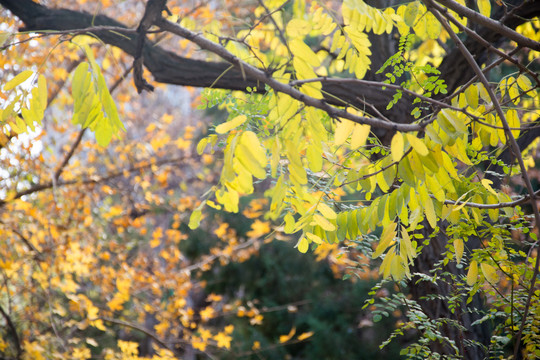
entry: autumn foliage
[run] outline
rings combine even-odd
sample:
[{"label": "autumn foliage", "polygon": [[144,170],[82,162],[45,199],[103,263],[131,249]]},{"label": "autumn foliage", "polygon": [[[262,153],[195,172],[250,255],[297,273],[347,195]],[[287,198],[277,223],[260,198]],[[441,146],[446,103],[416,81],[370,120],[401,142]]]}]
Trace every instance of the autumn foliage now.
[{"label": "autumn foliage", "polygon": [[[325,326],[346,327],[347,315],[327,324],[316,306],[331,310],[324,293],[339,290],[345,295],[331,298],[345,307],[354,300],[355,341],[374,336],[380,344],[379,355],[413,358],[534,358],[540,355],[539,297],[537,132],[539,119],[540,4],[536,1],[433,1],[392,2],[280,0],[188,4],[180,1],[50,1],[41,5],[31,1],[0,0],[0,122],[0,238],[0,355],[16,359],[196,359],[344,357],[369,356],[371,348],[360,355],[335,341],[335,353],[316,348],[325,341]],[[301,273],[319,293],[298,299],[285,295],[293,269],[302,262],[310,271]],[[279,271],[252,279],[270,263]],[[236,286],[229,275],[247,280],[246,285]]]}]

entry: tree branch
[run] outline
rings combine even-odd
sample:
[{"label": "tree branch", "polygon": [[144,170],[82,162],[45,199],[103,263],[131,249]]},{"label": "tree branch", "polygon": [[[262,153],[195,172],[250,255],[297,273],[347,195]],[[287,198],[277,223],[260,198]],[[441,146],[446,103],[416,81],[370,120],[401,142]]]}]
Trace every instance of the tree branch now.
[{"label": "tree branch", "polygon": [[[113,19],[103,15],[96,15],[64,9],[51,9],[36,3],[31,0],[0,0],[0,4],[11,11],[24,22],[25,26],[21,31],[46,32],[58,31],[63,34],[70,33],[90,33],[105,43],[119,48],[129,55],[136,57],[137,51],[137,30],[129,29],[124,25]],[[207,87],[245,91],[247,87],[257,88],[259,92],[264,92],[263,83],[249,76],[244,76],[240,70],[230,70],[230,64],[223,62],[216,62],[188,59],[166,50],[152,42],[145,40],[142,53],[144,66],[151,72],[156,82],[177,85],[200,87]],[[389,118],[403,119],[405,114],[409,113],[410,100],[406,95],[390,111],[386,110],[386,105],[393,99],[394,91],[367,88],[362,86],[354,86],[335,83],[327,84],[323,82],[323,93],[328,103],[341,106],[350,105],[362,107],[356,98],[361,98],[375,106],[382,113]]]},{"label": "tree branch", "polygon": [[[439,3],[461,15],[466,17],[472,21],[500,34],[511,40],[515,41],[519,46],[526,47],[540,52],[540,42],[535,41],[520,34],[499,21],[487,17],[452,0],[435,0]],[[539,1],[533,0],[530,5],[527,5],[530,11],[532,7],[540,7]]]},{"label": "tree branch", "polygon": [[195,43],[202,48],[211,52],[219,56],[234,66],[247,76],[249,76],[262,84],[266,84],[276,91],[286,94],[306,105],[320,109],[324,111],[333,118],[344,118],[360,124],[366,124],[372,127],[404,132],[421,131],[423,127],[417,124],[402,124],[386,121],[376,118],[371,118],[353,115],[345,110],[334,107],[330,105],[323,99],[316,99],[301,92],[289,84],[285,84],[273,78],[263,71],[249,64],[244,62],[228,51],[222,46],[211,41],[198,34],[162,18],[156,23],[161,29],[185,38]]},{"label": "tree branch", "polygon": [[0,305],[0,313],[5,320],[10,330],[11,335],[12,335],[17,353],[17,359],[21,359],[22,357],[22,349],[18,334],[16,329],[12,321],[10,316],[6,313],[2,307]]}]

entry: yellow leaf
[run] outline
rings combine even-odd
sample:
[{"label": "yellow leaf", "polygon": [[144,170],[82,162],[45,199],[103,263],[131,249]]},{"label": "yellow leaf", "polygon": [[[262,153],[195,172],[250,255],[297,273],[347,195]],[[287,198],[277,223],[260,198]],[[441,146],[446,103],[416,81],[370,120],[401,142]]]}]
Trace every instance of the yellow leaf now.
[{"label": "yellow leaf", "polygon": [[46,79],[43,75],[39,75],[38,80],[38,101],[41,106],[41,110],[45,110],[47,103],[47,86]]},{"label": "yellow leaf", "polygon": [[298,39],[292,39],[289,44],[293,55],[305,61],[309,65],[316,67],[320,66],[320,60],[310,47],[305,44],[302,40]]},{"label": "yellow leaf", "polygon": [[419,13],[421,14],[416,21],[413,27],[413,29],[415,33],[418,37],[422,39],[426,39],[428,35],[427,32],[427,17],[425,16],[425,12],[420,11]]},{"label": "yellow leaf", "polygon": [[390,268],[390,274],[394,279],[395,280],[399,280],[403,278],[405,274],[405,266],[403,262],[403,259],[399,256],[393,256],[391,260],[389,268]]},{"label": "yellow leaf", "polygon": [[414,1],[408,4],[405,9],[404,15],[404,19],[405,24],[411,27],[414,25],[417,15],[419,11],[419,6],[418,2]]},{"label": "yellow leaf", "polygon": [[291,179],[297,183],[302,185],[307,183],[307,177],[305,169],[301,166],[299,166],[293,163],[290,163],[288,167],[290,174]]},{"label": "yellow leaf", "polygon": [[297,339],[300,341],[302,341],[312,336],[315,333],[312,331],[310,332],[303,333],[299,335],[298,335]]},{"label": "yellow leaf", "polygon": [[369,125],[365,125],[355,124],[351,139],[351,149],[355,150],[356,149],[364,145],[369,135],[370,131],[370,127]]},{"label": "yellow leaf", "polygon": [[425,21],[426,25],[426,30],[427,34],[430,39],[438,39],[441,33],[441,31],[442,27],[440,23],[436,18],[431,12],[427,12],[424,16],[426,17]]},{"label": "yellow leaf", "polygon": [[455,239],[453,243],[455,249],[456,259],[457,263],[460,264],[463,255],[464,247],[464,243],[462,239]]},{"label": "yellow leaf", "polygon": [[250,148],[245,145],[241,143],[237,145],[235,153],[236,157],[249,173],[256,177],[263,180],[266,176],[266,171],[255,158],[253,153]]},{"label": "yellow leaf", "polygon": [[383,275],[384,278],[386,278],[390,275],[391,271],[392,260],[393,260],[396,255],[396,254],[392,247],[386,254],[381,264],[379,269],[379,273]]},{"label": "yellow leaf", "polygon": [[294,218],[290,212],[289,212],[285,215],[284,220],[285,223],[284,228],[284,232],[288,234],[289,234],[293,233],[295,225],[295,221]]},{"label": "yellow leaf", "polygon": [[413,148],[419,155],[423,156],[427,156],[429,152],[425,144],[422,140],[418,138],[414,135],[407,133],[406,135],[408,140]]},{"label": "yellow leaf", "polygon": [[520,134],[520,130],[519,128],[521,125],[518,115],[517,111],[515,109],[511,109],[506,112],[507,121],[508,123],[510,128],[517,128],[511,130],[512,135],[517,139],[518,138]]},{"label": "yellow leaf", "polygon": [[374,259],[378,257],[386,250],[393,240],[396,233],[395,231],[396,225],[397,224],[393,222],[388,225],[388,226],[384,228],[383,232],[382,232],[379,244],[378,244],[375,252],[373,253],[372,258]]},{"label": "yellow leaf", "polygon": [[279,339],[280,344],[281,343],[284,343],[288,341],[293,337],[296,332],[296,330],[294,326],[289,333],[288,335],[281,335]]},{"label": "yellow leaf", "polygon": [[312,144],[307,147],[306,152],[306,156],[308,160],[308,164],[310,169],[315,173],[316,173],[322,170],[323,161],[322,154],[322,148],[323,147]]},{"label": "yellow leaf", "polygon": [[491,5],[490,0],[477,0],[477,3],[480,14],[481,14],[486,17],[490,17],[491,15]]},{"label": "yellow leaf", "polygon": [[302,19],[293,19],[287,24],[286,28],[286,32],[288,36],[292,38],[303,37],[308,34],[311,30],[312,28],[311,24],[307,21]]},{"label": "yellow leaf", "polygon": [[197,145],[196,149],[198,154],[201,155],[204,151],[209,141],[210,140],[206,137],[204,138],[202,138]]},{"label": "yellow leaf", "polygon": [[317,209],[325,218],[330,219],[336,219],[337,217],[337,215],[334,210],[329,207],[329,206],[322,202],[319,202],[317,206]]},{"label": "yellow leaf", "polygon": [[514,104],[518,104],[520,96],[518,83],[517,82],[513,76],[512,76],[507,79],[507,80],[506,84],[509,97],[511,98]]},{"label": "yellow leaf", "polygon": [[533,88],[532,84],[530,80],[526,75],[522,74],[520,74],[516,81],[517,81],[518,85],[523,91],[527,91]]},{"label": "yellow leaf", "polygon": [[346,141],[353,130],[355,125],[355,123],[351,121],[343,119],[341,119],[341,121],[336,126],[334,142],[336,146],[338,146],[342,145]]},{"label": "yellow leaf", "polygon": [[480,265],[482,272],[484,275],[487,281],[492,284],[496,284],[499,278],[495,268],[492,266],[486,263],[481,263]]},{"label": "yellow leaf", "polygon": [[470,85],[465,91],[465,97],[467,102],[470,107],[474,109],[478,107],[479,93],[478,88],[474,85]]},{"label": "yellow leaf", "polygon": [[336,229],[335,225],[322,216],[317,214],[314,214],[313,217],[314,222],[322,228],[323,230],[328,231],[332,231],[336,230]]},{"label": "yellow leaf", "polygon": [[153,238],[155,239],[152,239],[149,243],[151,247],[151,248],[155,248],[159,246],[161,242],[162,241],[158,238]]},{"label": "yellow leaf", "polygon": [[405,251],[407,257],[411,262],[416,256],[416,250],[412,243],[408,234],[405,228],[403,226],[401,233],[402,236],[401,245],[400,251],[403,250]]},{"label": "yellow leaf", "polygon": [[469,269],[467,275],[467,284],[470,286],[474,285],[477,281],[478,275],[478,265],[476,261],[472,261],[470,264]]},{"label": "yellow leaf", "polygon": [[26,70],[18,74],[4,85],[4,91],[8,91],[19,85],[25,81],[32,75],[33,75],[33,71],[29,70]]},{"label": "yellow leaf", "polygon": [[297,244],[297,249],[298,247],[299,252],[304,253],[306,253],[308,249],[309,245],[309,244],[308,240],[304,237],[302,237]]},{"label": "yellow leaf", "polygon": [[492,181],[488,179],[483,179],[482,178],[481,183],[489,192],[495,196],[497,196],[497,194],[493,188],[491,187]]},{"label": "yellow leaf", "polygon": [[215,131],[219,134],[224,134],[237,127],[244,123],[247,119],[248,118],[244,115],[240,115],[227,122],[221,124],[216,127]]},{"label": "yellow leaf", "polygon": [[199,209],[195,209],[197,210],[194,210],[190,217],[189,224],[189,228],[193,230],[194,229],[198,228],[202,215],[202,211]]},{"label": "yellow leaf", "polygon": [[306,232],[305,235],[308,239],[315,243],[319,245],[323,243],[322,239],[318,236],[312,233],[308,232]]},{"label": "yellow leaf", "polygon": [[220,347],[228,349],[230,349],[230,345],[232,340],[232,337],[227,335],[223,332],[220,332],[212,338],[217,342],[217,346]]},{"label": "yellow leaf", "polygon": [[392,158],[394,162],[399,162],[401,159],[404,153],[404,143],[403,136],[400,132],[396,132],[391,141],[391,152]]},{"label": "yellow leaf", "polygon": [[271,231],[270,224],[270,222],[266,221],[265,222],[261,221],[257,218],[254,223],[251,225],[251,229],[247,234],[248,236],[253,238],[260,237],[267,234]]},{"label": "yellow leaf", "polygon": [[257,137],[256,134],[251,131],[245,131],[240,138],[240,142],[248,147],[252,153],[254,157],[259,163],[263,167],[265,167],[267,162],[266,154]]}]

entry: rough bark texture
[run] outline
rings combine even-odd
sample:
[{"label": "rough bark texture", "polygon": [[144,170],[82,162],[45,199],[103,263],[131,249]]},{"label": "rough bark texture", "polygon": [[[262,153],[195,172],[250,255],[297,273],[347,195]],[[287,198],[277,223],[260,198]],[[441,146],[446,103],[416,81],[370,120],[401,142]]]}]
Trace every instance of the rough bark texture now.
[{"label": "rough bark texture", "polygon": [[[242,73],[230,67],[229,63],[187,59],[147,41],[144,44],[143,55],[144,65],[153,75],[154,81],[169,84],[220,88],[234,90],[244,90],[248,87],[265,88],[254,80],[243,77]],[[64,9],[51,9],[28,0],[0,0],[0,4],[9,10],[23,21],[25,25],[24,30],[40,31],[49,30],[72,30],[95,26],[105,26],[126,27],[109,17]],[[391,120],[402,123],[409,123],[413,121],[410,115],[411,98],[405,97],[389,111],[385,109],[394,92],[363,86],[356,86],[323,82],[323,90],[329,94],[327,98],[328,102],[338,105],[346,103],[364,108],[363,102],[370,103]],[[411,293],[421,304],[427,314],[433,318],[445,317],[457,320],[471,331],[461,333],[452,328],[443,329],[444,333],[458,343],[463,343],[463,339],[475,340],[485,345],[489,344],[489,330],[484,326],[471,328],[470,324],[477,318],[473,315],[464,312],[452,314],[446,302],[438,300],[422,300],[431,294],[438,294],[444,297],[452,292],[451,285],[444,283],[429,285],[424,282],[417,284],[412,281],[411,286]],[[474,73],[458,50],[453,48],[448,53],[439,68],[450,93],[473,77]],[[508,11],[512,10],[512,6],[519,6],[513,17],[504,15],[503,7],[499,7],[499,12],[493,17],[500,18],[505,25],[514,28],[524,21],[540,14],[540,0],[522,1],[513,0],[508,3]],[[436,236],[416,260],[414,271],[428,273],[440,259],[441,254],[445,251],[446,240],[445,236]],[[108,31],[93,31],[94,35],[98,37],[105,43],[118,47],[132,56],[136,56],[137,34],[131,32],[121,35]],[[468,39],[464,42],[479,64],[487,62],[488,54],[486,48],[473,40]],[[506,41],[501,35],[493,31],[474,26],[476,32],[495,46]],[[381,62],[387,58],[387,52],[392,49],[392,45],[378,43],[377,48],[383,50],[378,54],[381,59],[374,58],[373,69],[377,69]],[[519,139],[521,148],[531,143],[540,133],[540,129],[536,128],[528,132]],[[464,349],[465,359],[482,359],[485,355],[480,347]],[[472,307],[482,307],[482,300],[477,296],[473,302]],[[447,350],[434,344],[434,350],[449,354]],[[448,270],[456,274],[462,271],[454,267]],[[502,157],[510,159],[506,151]],[[387,41],[395,41],[388,37]],[[381,36],[376,41],[381,42]],[[384,138],[389,139],[388,133]]]}]

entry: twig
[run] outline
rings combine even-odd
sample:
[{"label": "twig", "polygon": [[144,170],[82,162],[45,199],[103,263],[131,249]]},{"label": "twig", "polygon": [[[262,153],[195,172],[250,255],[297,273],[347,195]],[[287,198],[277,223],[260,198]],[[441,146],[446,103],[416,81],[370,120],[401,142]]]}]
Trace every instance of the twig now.
[{"label": "twig", "polygon": [[176,354],[178,352],[173,348],[168,345],[153,332],[145,328],[139,326],[135,324],[107,317],[99,317],[101,320],[115,324],[125,326],[143,333],[151,338],[162,347],[167,349],[171,351]]},{"label": "twig", "polygon": [[[473,203],[461,201],[445,200],[443,204],[450,205],[460,205],[465,204],[465,206],[477,208],[482,209],[496,209],[508,207],[514,207],[525,203],[531,200],[531,196],[527,195],[517,200],[510,202],[506,202],[495,204],[487,204]],[[540,194],[540,190],[537,190],[534,194],[533,199],[536,199]]]},{"label": "twig", "polygon": [[[285,37],[282,29],[281,29],[273,18],[271,13],[267,6],[265,5],[263,0],[258,0],[259,4],[264,8],[270,19],[270,20],[274,25],[278,32],[278,34],[280,39],[287,49],[288,53],[292,58],[292,52]],[[284,4],[280,6],[281,8]],[[288,1],[284,3],[286,4]]]}]

